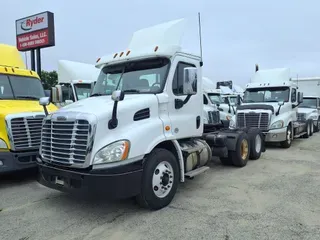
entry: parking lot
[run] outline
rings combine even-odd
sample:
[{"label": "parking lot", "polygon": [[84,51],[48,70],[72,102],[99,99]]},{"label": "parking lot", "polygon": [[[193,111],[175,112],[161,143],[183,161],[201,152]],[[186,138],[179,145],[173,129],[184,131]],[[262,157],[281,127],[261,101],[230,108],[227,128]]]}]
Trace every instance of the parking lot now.
[{"label": "parking lot", "polygon": [[221,166],[217,160],[212,162],[212,168],[205,173],[180,185],[178,192],[173,201],[168,207],[154,212],[139,208],[132,200],[113,202],[102,200],[81,200],[39,185],[31,173],[27,173],[22,176],[8,176],[0,178],[0,223],[1,239],[5,240],[80,239],[135,239],[221,239],[225,240],[238,239],[300,239],[320,239],[320,148],[320,134],[316,134],[308,139],[301,139],[294,141],[292,147],[287,150],[270,146],[261,159],[249,162],[247,166],[243,168]]}]

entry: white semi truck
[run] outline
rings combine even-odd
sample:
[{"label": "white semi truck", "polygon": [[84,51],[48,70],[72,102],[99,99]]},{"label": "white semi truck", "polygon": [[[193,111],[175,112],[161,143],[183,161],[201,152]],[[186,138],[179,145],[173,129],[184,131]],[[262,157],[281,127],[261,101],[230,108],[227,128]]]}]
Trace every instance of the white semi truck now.
[{"label": "white semi truck", "polygon": [[298,87],[299,91],[303,92],[304,94],[303,99],[303,103],[300,104],[298,108],[298,118],[301,119],[312,119],[312,120],[314,124],[314,132],[319,132],[320,128],[320,77],[309,77],[307,78],[293,78],[292,81],[296,83]]},{"label": "white semi truck", "polygon": [[259,70],[258,64],[256,67],[256,71],[251,82],[247,84],[244,95],[243,104],[237,107],[237,112],[230,122],[230,127],[259,127],[264,133],[266,142],[278,142],[284,148],[290,148],[293,138],[304,137],[309,137],[312,133],[312,129],[313,125],[312,121],[305,119],[298,119],[298,107],[303,101],[303,93],[299,91],[297,84],[292,81],[290,77],[290,73],[289,69],[284,68],[264,70]]},{"label": "white semi truck", "polygon": [[52,95],[52,102],[59,107],[65,106],[66,105],[80,100],[89,97],[97,78],[99,74],[99,70],[95,66],[95,65],[77,62],[65,60],[58,60],[58,84],[51,89]]},{"label": "white semi truck", "polygon": [[[265,151],[263,137],[258,128],[230,129],[220,124],[204,124],[203,115],[202,64],[201,57],[182,51],[180,45],[185,20],[181,19],[140,30],[135,32],[127,50],[103,57],[95,64],[101,71],[91,97],[68,105],[45,118],[42,131],[40,152],[37,160],[40,174],[39,182],[47,187],[75,194],[90,194],[119,199],[135,196],[139,205],[152,209],[159,209],[168,205],[175,195],[179,182],[184,182],[186,178],[191,178],[209,169],[207,165],[213,156],[220,156],[222,163],[243,167],[247,164],[248,159],[259,159],[261,152]],[[109,95],[109,84],[116,84],[116,89]]]}]

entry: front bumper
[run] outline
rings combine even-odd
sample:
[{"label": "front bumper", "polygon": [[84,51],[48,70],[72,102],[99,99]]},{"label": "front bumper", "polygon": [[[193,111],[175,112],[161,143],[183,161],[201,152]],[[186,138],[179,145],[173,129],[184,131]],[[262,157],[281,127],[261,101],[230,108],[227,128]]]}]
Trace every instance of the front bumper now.
[{"label": "front bumper", "polygon": [[265,142],[281,142],[286,140],[286,135],[287,129],[286,127],[284,128],[278,129],[274,129],[267,131],[269,132],[264,132],[265,138]]},{"label": "front bumper", "polygon": [[138,195],[141,191],[142,173],[142,159],[140,161],[121,166],[100,170],[85,170],[67,169],[38,162],[39,174],[38,182],[44,186],[64,192],[66,192],[77,195],[90,196],[103,196],[112,199],[119,199],[126,198]]},{"label": "front bumper", "polygon": [[37,166],[36,163],[36,158],[38,154],[38,150],[33,150],[35,151],[21,152],[10,152],[12,151],[4,152],[0,152],[0,160],[3,164],[0,164],[0,174],[3,173],[7,173],[25,169],[34,168]]}]

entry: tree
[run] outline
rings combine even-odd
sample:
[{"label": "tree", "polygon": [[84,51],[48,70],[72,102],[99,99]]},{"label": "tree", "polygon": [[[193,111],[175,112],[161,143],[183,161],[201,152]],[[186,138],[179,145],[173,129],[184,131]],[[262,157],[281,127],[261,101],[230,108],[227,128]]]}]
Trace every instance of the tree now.
[{"label": "tree", "polygon": [[56,71],[55,70],[48,72],[50,71],[46,71],[42,70],[41,73],[41,81],[42,79],[44,89],[49,90],[57,84],[58,80],[58,75]]}]

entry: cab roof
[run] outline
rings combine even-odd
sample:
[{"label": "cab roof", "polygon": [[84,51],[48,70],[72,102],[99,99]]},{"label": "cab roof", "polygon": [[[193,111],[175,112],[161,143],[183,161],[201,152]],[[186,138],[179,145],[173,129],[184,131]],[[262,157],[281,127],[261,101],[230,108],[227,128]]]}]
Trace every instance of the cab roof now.
[{"label": "cab roof", "polygon": [[0,66],[11,67],[15,68],[26,69],[26,66],[24,62],[20,53],[15,46],[8,45],[4,44],[0,44]]}]

